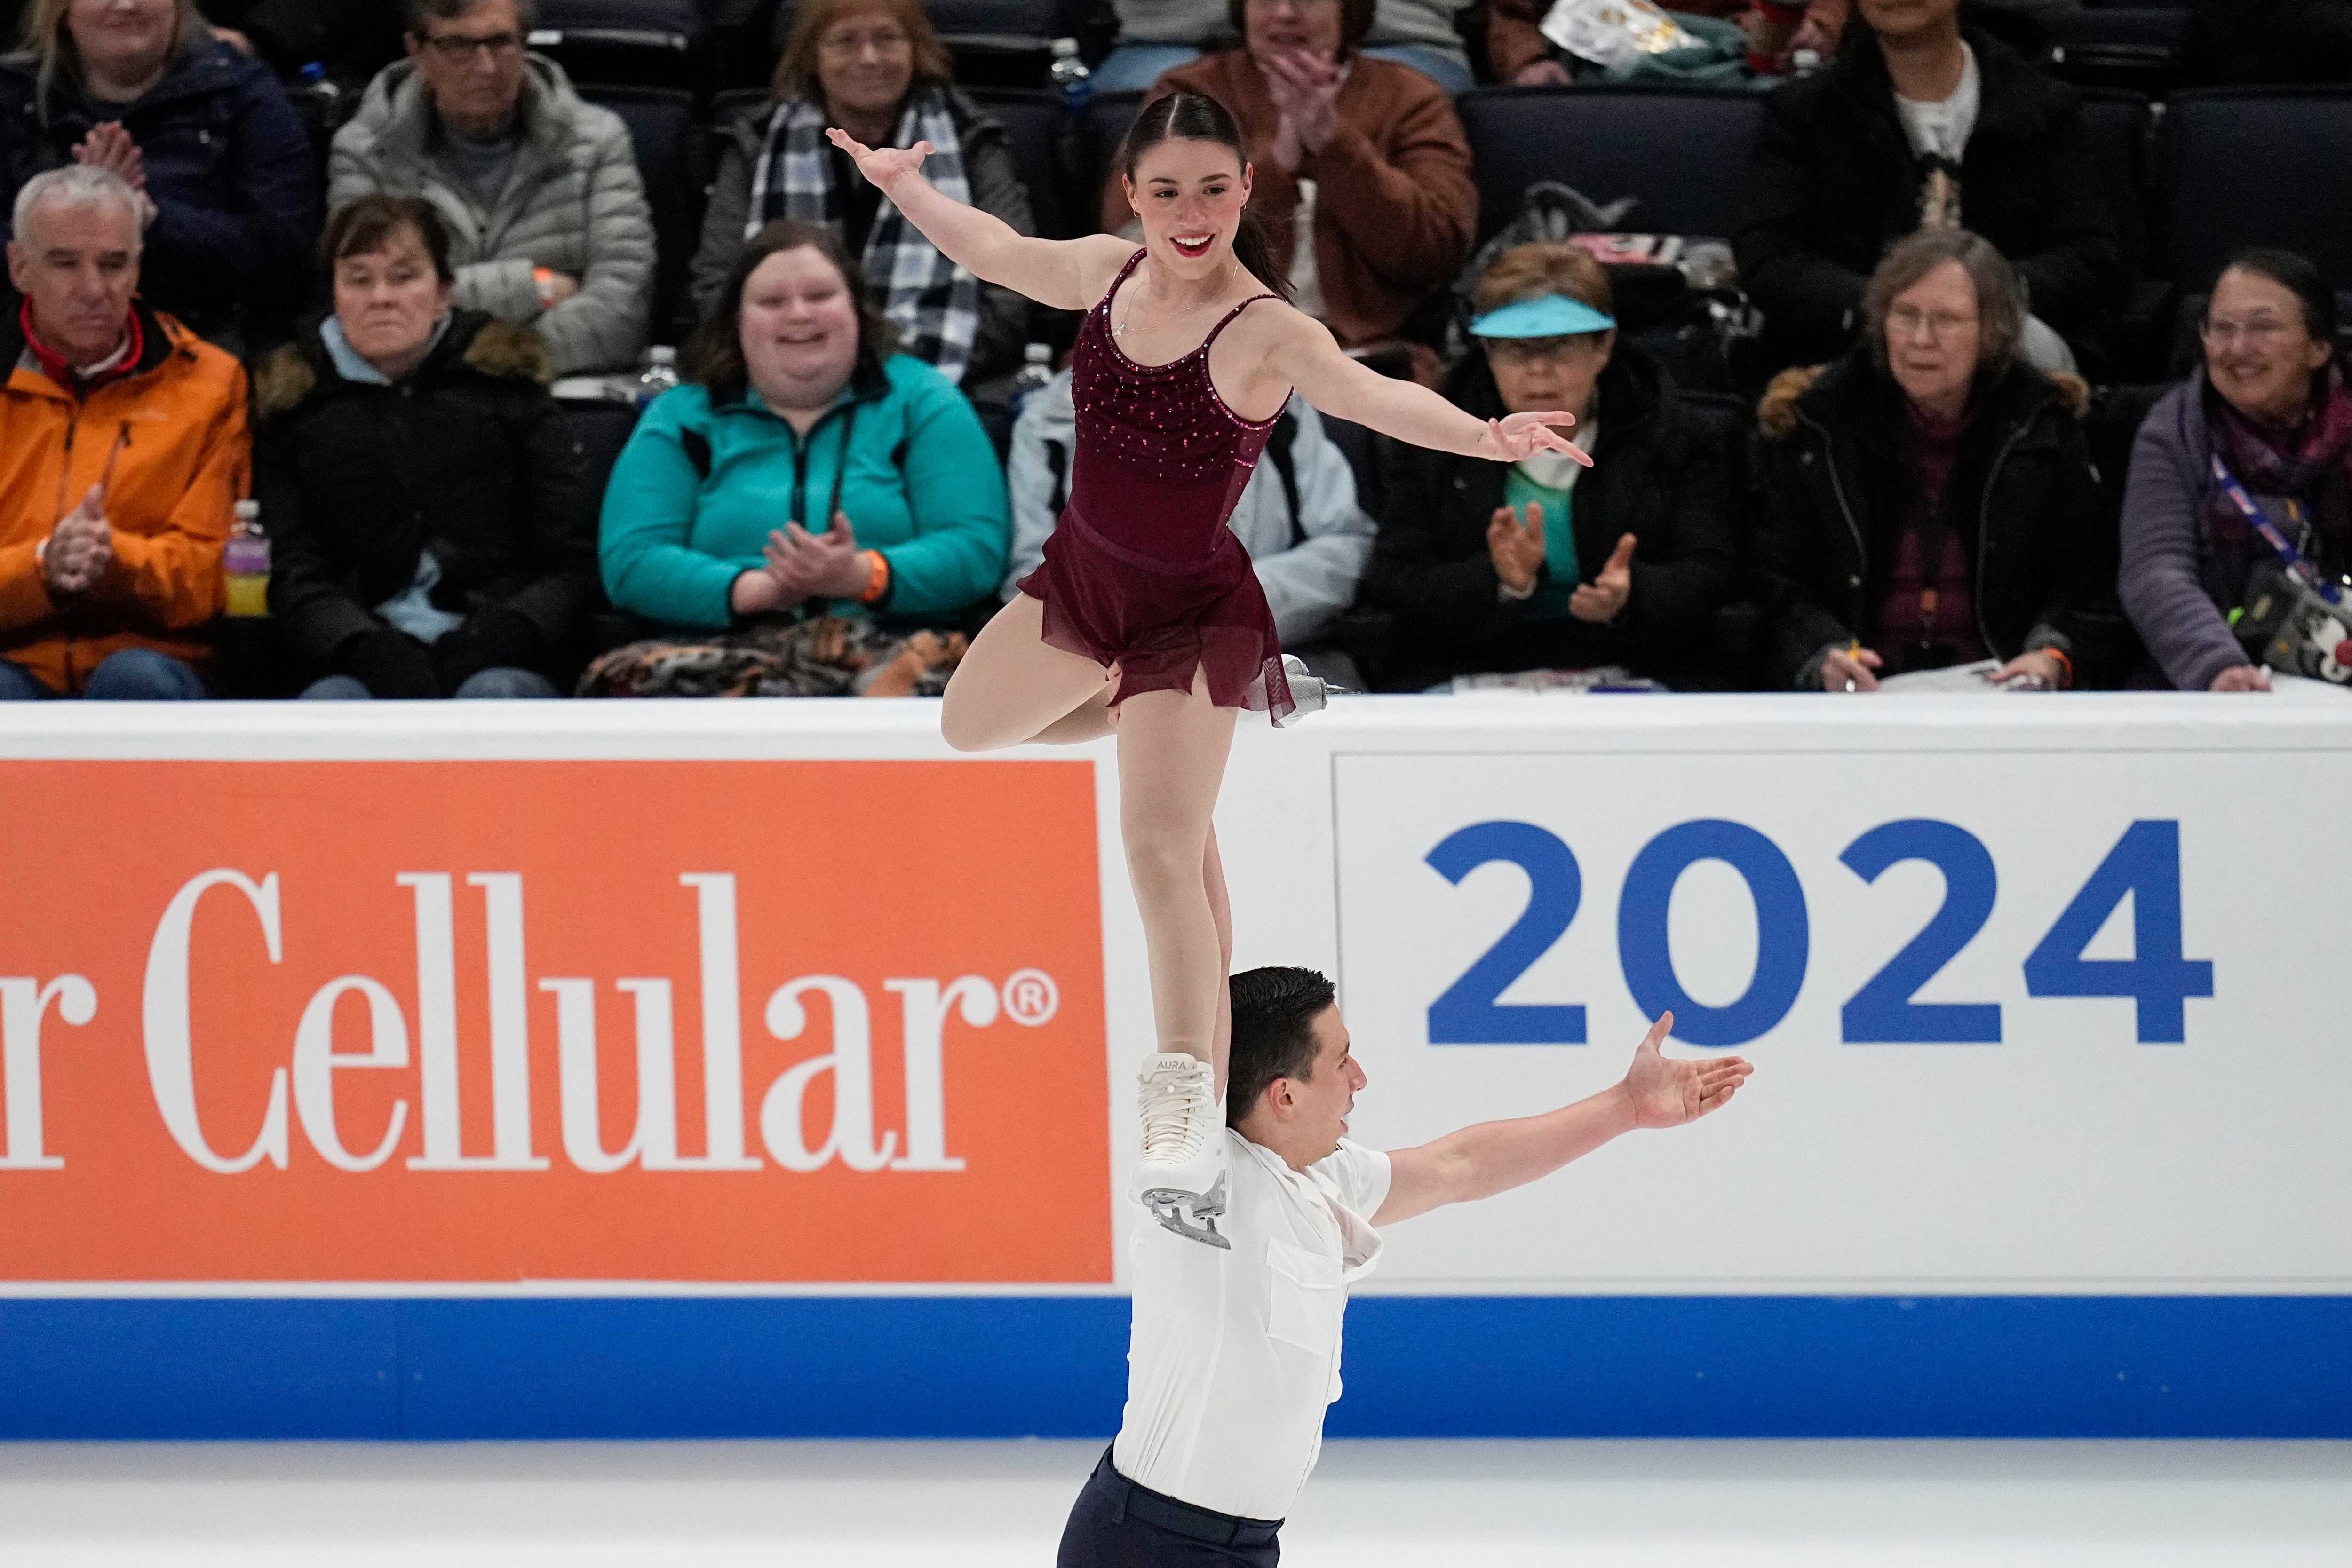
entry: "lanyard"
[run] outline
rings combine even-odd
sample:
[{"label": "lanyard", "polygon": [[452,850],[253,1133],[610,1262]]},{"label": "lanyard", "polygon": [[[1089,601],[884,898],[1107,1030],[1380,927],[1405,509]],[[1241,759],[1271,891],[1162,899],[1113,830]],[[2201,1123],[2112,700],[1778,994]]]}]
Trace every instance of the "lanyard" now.
[{"label": "lanyard", "polygon": [[2330,582],[2291,543],[2248,493],[2217,453],[2210,459],[2213,476],[2250,525],[2262,536],[2280,558],[2289,574],[2318,594],[2331,607],[2344,603],[2340,588]]}]

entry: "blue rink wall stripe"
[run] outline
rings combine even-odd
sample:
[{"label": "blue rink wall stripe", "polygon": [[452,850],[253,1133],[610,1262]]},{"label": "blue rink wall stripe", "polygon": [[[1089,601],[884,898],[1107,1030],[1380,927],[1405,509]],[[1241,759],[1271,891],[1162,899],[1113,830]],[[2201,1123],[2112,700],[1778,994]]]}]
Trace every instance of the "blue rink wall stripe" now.
[{"label": "blue rink wall stripe", "polygon": [[[523,1438],[1104,1437],[1115,1427],[1124,1390],[1128,1304],[1123,1297],[573,1298],[471,1299],[19,1299],[0,1301],[0,1437],[15,1438]],[[1329,1413],[1333,1437],[2352,1437],[2352,1297],[1372,1297],[1349,1308],[1345,1397]]]}]

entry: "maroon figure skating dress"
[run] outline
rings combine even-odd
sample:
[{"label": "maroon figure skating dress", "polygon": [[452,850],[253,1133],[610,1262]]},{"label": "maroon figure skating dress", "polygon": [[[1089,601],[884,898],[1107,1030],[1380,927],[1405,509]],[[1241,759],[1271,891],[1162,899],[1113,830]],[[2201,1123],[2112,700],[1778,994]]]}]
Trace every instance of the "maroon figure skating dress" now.
[{"label": "maroon figure skating dress", "polygon": [[1268,712],[1277,722],[1294,710],[1273,618],[1245,549],[1226,524],[1276,421],[1247,422],[1231,412],[1211,382],[1209,348],[1243,309],[1271,294],[1253,297],[1218,321],[1197,350],[1162,367],[1138,366],[1115,345],[1109,323],[1112,302],[1145,253],[1139,250],[1081,325],[1072,359],[1076,436],[1069,499],[1046,543],[1042,565],[1018,586],[1042,603],[1044,641],[1120,671],[1114,703],[1153,690],[1192,691],[1199,669],[1214,705]]}]

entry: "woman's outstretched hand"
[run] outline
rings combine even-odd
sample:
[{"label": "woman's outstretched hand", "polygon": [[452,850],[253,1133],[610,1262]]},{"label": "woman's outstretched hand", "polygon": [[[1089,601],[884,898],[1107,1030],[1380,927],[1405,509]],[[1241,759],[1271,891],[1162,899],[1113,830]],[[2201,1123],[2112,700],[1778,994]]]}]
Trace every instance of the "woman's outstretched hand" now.
[{"label": "woman's outstretched hand", "polygon": [[1538,451],[1553,451],[1568,456],[1590,468],[1593,459],[1553,427],[1574,425],[1574,414],[1561,411],[1513,413],[1498,421],[1490,419],[1477,455],[1493,460],[1514,463],[1525,460]]},{"label": "woman's outstretched hand", "polygon": [[925,160],[937,150],[927,141],[919,141],[909,149],[883,148],[878,150],[866,147],[836,127],[826,131],[830,141],[852,158],[865,179],[887,193],[895,181],[908,172],[919,172]]}]

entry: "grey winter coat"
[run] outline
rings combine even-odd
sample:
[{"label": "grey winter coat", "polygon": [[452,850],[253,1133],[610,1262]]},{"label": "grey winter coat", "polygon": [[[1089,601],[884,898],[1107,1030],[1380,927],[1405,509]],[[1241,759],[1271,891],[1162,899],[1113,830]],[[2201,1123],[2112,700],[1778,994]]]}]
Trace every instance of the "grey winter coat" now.
[{"label": "grey winter coat", "polygon": [[[723,138],[719,168],[705,215],[700,240],[689,268],[689,293],[698,318],[708,316],[746,236],[754,172],[763,153],[773,105],[769,110],[739,122]],[[974,207],[996,216],[1024,236],[1036,234],[1027,189],[1018,175],[1001,124],[951,87],[947,99],[961,141],[961,157]],[[1029,330],[1029,302],[1013,290],[983,282],[980,289],[979,323],[962,383],[968,390],[1019,368]]]},{"label": "grey winter coat", "polygon": [[[436,208],[452,234],[457,305],[535,329],[548,344],[559,374],[632,366],[646,346],[656,256],[653,224],[626,127],[616,114],[582,100],[559,66],[536,53],[528,57],[522,100],[524,139],[515,172],[494,211],[485,211],[437,158],[438,120],[412,64],[395,62],[371,83],[357,114],[333,139],[329,209],[373,193],[423,196]],[[579,294],[543,309],[532,271],[541,266],[580,279]]]},{"label": "grey winter coat", "polygon": [[[1358,504],[1354,474],[1344,454],[1325,435],[1319,415],[1295,394],[1285,412],[1297,424],[1290,449],[1299,500],[1296,525],[1272,453],[1261,459],[1240,497],[1229,525],[1249,553],[1286,649],[1308,646],[1350,605],[1372,553],[1376,526]],[[1042,562],[1045,539],[1058,522],[1066,493],[1070,455],[1076,438],[1070,374],[1066,371],[1027,400],[1015,424],[1007,468],[1013,511],[1013,533],[1004,598]]]},{"label": "grey winter coat", "polygon": [[2203,692],[2225,668],[2252,664],[2229,623],[2208,526],[2219,490],[2210,474],[2211,449],[2204,405],[2205,376],[2202,368],[2158,402],[2139,429],[2131,459],[2121,522],[2119,594],[2124,608],[2166,681],[2177,689]]}]

